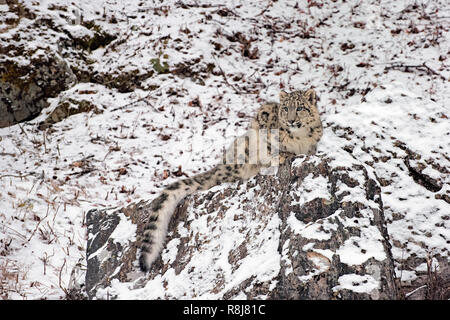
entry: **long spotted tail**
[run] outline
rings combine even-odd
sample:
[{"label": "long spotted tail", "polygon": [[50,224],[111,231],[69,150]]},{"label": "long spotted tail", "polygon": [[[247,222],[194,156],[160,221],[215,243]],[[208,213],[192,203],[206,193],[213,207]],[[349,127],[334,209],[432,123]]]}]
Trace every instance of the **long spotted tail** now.
[{"label": "long spotted tail", "polygon": [[163,247],[167,231],[168,225],[178,203],[185,197],[197,191],[206,190],[216,185],[227,182],[233,182],[250,177],[256,174],[259,166],[247,164],[221,165],[221,164],[206,172],[174,183],[170,185],[152,202],[151,207],[152,212],[143,232],[141,251],[139,259],[139,263],[141,270],[145,272],[149,270],[153,262],[155,261]]}]

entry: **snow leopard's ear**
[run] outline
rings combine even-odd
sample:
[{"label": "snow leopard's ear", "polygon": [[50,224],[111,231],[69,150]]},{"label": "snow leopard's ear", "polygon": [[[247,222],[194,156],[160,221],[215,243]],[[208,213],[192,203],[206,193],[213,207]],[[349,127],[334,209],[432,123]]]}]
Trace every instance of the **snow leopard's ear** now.
[{"label": "snow leopard's ear", "polygon": [[280,101],[285,99],[288,95],[289,94],[284,91],[282,89],[279,94],[279,97]]},{"label": "snow leopard's ear", "polygon": [[315,89],[308,89],[303,95],[303,96],[307,102],[308,101],[311,105],[315,105],[316,103],[316,94],[314,90]]}]

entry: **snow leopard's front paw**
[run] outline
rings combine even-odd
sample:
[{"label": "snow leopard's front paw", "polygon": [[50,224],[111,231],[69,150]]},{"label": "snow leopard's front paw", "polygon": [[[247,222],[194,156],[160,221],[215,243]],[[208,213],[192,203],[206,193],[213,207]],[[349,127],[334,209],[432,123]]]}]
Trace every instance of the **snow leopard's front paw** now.
[{"label": "snow leopard's front paw", "polygon": [[280,165],[284,164],[287,159],[291,156],[293,156],[293,154],[286,152],[280,152],[279,155],[279,163]]}]

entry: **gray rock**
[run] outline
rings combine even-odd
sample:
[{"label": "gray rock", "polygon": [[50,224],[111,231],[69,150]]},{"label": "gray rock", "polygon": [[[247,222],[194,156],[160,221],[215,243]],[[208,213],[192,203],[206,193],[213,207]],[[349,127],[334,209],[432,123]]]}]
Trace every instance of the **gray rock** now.
[{"label": "gray rock", "polygon": [[[122,298],[121,293],[110,288],[113,279],[129,283],[130,291],[144,287],[150,282],[163,279],[164,289],[159,298],[197,297],[266,299],[397,299],[397,287],[394,278],[394,267],[384,219],[380,188],[374,174],[361,165],[350,161],[345,166],[324,155],[292,158],[280,167],[276,175],[260,174],[245,182],[221,186],[188,197],[178,206],[170,224],[167,241],[171,248],[165,249],[146,276],[137,271],[136,255],[139,244],[132,235],[127,241],[119,241],[111,236],[121,221],[127,220],[140,233],[139,226],[150,212],[151,202],[145,201],[124,208],[90,211],[88,215],[88,232],[86,288],[89,298]],[[175,294],[168,291],[171,279],[180,275],[184,282]],[[242,237],[228,252],[222,244],[236,240],[228,238],[233,233]],[[222,264],[204,265],[209,258]],[[196,224],[203,219],[205,223],[200,229]],[[249,263],[259,268],[244,268]],[[262,257],[269,260],[265,268]]]},{"label": "gray rock", "polygon": [[[302,183],[308,176],[313,178],[310,180],[325,179],[329,194],[325,197],[318,197],[297,205],[292,205],[292,199],[288,196],[280,210],[283,231],[280,241],[280,248],[283,254],[282,265],[277,286],[270,296],[276,299],[393,299],[397,297],[397,291],[394,279],[394,267],[386,225],[384,219],[380,188],[374,176],[370,176],[363,166],[354,164],[350,167],[334,166],[330,158],[322,157],[320,162],[306,160],[298,166],[294,167],[291,173],[291,183],[288,189],[295,188],[304,192],[315,192]],[[289,215],[294,215],[297,220],[306,225],[302,230],[296,231],[295,224],[289,223]],[[310,235],[306,228],[315,228],[320,235]],[[371,283],[378,284],[371,290]]]},{"label": "gray rock", "polygon": [[38,124],[38,129],[43,130],[47,129],[56,123],[60,122],[69,117],[76,114],[83,113],[92,112],[96,114],[102,113],[104,110],[99,109],[95,104],[87,100],[78,100],[66,97],[60,100],[60,101],[52,111],[48,113],[45,119]]},{"label": "gray rock", "polygon": [[[115,268],[119,262],[117,259],[110,259],[111,255],[108,254],[106,261],[102,261],[105,255],[96,254],[103,246],[107,246],[109,238],[119,223],[120,217],[116,214],[110,214],[106,211],[90,210],[86,216],[89,236],[87,246],[88,249],[87,262],[88,267],[86,273],[86,289],[89,297],[93,297],[91,293],[99,282],[105,281],[107,279],[103,279],[104,275],[110,274]],[[107,253],[111,252],[113,248],[110,246],[101,251]]]},{"label": "gray rock", "polygon": [[74,75],[66,62],[59,55],[46,51],[38,55],[31,53],[32,57],[26,65],[19,64],[17,60],[4,56],[0,58],[0,128],[9,126],[36,117],[40,112],[44,108],[48,105],[47,98],[54,97],[60,92],[67,89],[76,79]]}]

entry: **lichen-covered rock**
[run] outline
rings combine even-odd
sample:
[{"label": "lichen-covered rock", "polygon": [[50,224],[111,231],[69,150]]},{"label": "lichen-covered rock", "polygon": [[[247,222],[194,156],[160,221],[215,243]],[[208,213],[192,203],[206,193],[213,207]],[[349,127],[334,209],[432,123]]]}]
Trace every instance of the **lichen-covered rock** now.
[{"label": "lichen-covered rock", "polygon": [[[92,20],[84,21],[76,6],[48,4],[49,13],[44,15],[36,6],[14,0],[5,2],[9,10],[4,19],[3,10],[0,19],[0,128],[8,126],[35,118],[42,110],[48,106],[48,98],[56,97],[60,92],[68,89],[77,82],[95,82],[98,78],[93,70],[94,58],[90,57],[90,53],[98,48],[105,47],[117,38],[112,29],[106,30]],[[77,14],[72,11],[76,10]]]},{"label": "lichen-covered rock", "polygon": [[45,119],[39,123],[38,127],[41,131],[50,127],[50,126],[63,120],[70,116],[81,113],[93,112],[96,114],[102,113],[104,111],[98,108],[95,104],[87,100],[78,100],[70,98],[67,98],[57,104],[48,114]]},{"label": "lichen-covered rock", "polygon": [[364,166],[347,157],[344,165],[329,156],[299,157],[282,165],[276,175],[260,174],[245,182],[224,185],[187,197],[177,208],[170,225],[167,243],[160,257],[154,264],[148,275],[139,273],[136,262],[137,245],[134,235],[128,234],[117,240],[119,224],[138,225],[148,216],[151,201],[146,201],[116,210],[91,211],[88,216],[89,239],[87,251],[87,266],[86,286],[90,298],[130,298],[137,299],[160,298],[166,299],[187,298],[226,299],[240,298],[257,299],[395,299],[397,295],[393,263],[383,213],[380,189],[375,175]]},{"label": "lichen-covered rock", "polygon": [[[22,3],[17,0],[0,0],[0,5],[4,5],[8,6],[8,12],[3,11],[0,15],[0,33],[4,32],[14,27],[20,22],[21,18],[33,19],[35,18],[35,14],[25,7]],[[0,52],[2,52],[4,48],[0,48]]]},{"label": "lichen-covered rock", "polygon": [[280,299],[394,299],[397,294],[394,279],[394,267],[384,217],[380,189],[375,176],[363,166],[352,162],[345,166],[337,164],[330,158],[324,157],[320,159],[299,159],[294,162],[289,193],[280,211],[282,219],[280,246],[282,254],[282,263],[278,284],[270,297]]},{"label": "lichen-covered rock", "polygon": [[142,89],[143,87],[141,85],[143,81],[153,76],[154,72],[150,70],[151,71],[146,72],[142,72],[136,68],[132,70],[109,70],[106,72],[95,72],[92,76],[91,81],[95,83],[102,84],[109,88],[117,89],[120,93],[133,92],[136,88]]},{"label": "lichen-covered rock", "polygon": [[80,46],[82,50],[92,51],[97,49],[101,47],[106,47],[110,43],[116,39],[116,36],[105,31],[100,26],[96,24],[92,21],[87,21],[82,23],[82,26],[91,32],[87,32],[81,36],[79,33],[69,33],[70,37],[73,41],[73,45]]},{"label": "lichen-covered rock", "polygon": [[54,97],[60,92],[66,89],[77,80],[68,65],[59,55],[43,49],[39,49],[32,52],[28,52],[29,60],[25,59],[21,60],[12,58],[5,56],[0,57],[0,127],[4,127],[36,117],[40,112],[44,108],[48,105],[47,98]]}]

